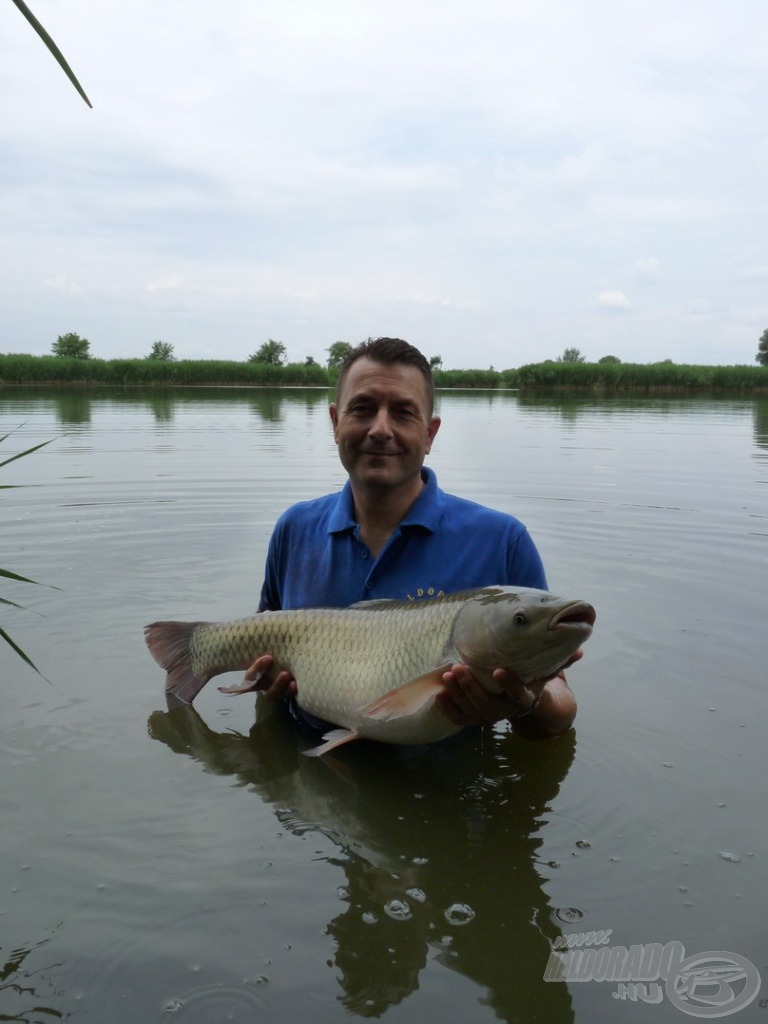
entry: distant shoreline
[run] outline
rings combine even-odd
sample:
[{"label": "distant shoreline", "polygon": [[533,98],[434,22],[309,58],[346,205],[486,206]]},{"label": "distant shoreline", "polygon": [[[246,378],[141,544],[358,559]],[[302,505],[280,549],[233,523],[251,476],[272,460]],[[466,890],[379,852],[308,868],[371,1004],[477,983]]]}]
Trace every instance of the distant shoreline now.
[{"label": "distant shoreline", "polygon": [[[338,371],[315,364],[293,364],[281,365],[220,360],[86,359],[18,354],[0,354],[0,385],[61,386],[225,387],[230,388],[275,387],[318,389],[335,387]],[[435,387],[441,390],[556,391],[580,393],[633,392],[637,393],[734,392],[768,393],[768,366],[733,365],[725,366],[678,364],[668,361],[650,364],[630,363],[574,363],[547,361],[499,371],[492,369],[434,370]]]}]

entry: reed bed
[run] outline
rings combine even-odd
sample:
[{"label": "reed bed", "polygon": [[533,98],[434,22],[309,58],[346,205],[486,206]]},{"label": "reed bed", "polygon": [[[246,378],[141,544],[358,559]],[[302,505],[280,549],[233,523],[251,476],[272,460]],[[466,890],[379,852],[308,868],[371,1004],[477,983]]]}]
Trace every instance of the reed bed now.
[{"label": "reed bed", "polygon": [[[339,372],[319,365],[289,364],[284,366],[224,360],[82,359],[21,354],[0,354],[0,384],[83,384],[180,386],[209,385],[334,387]],[[445,389],[598,390],[649,392],[699,390],[768,391],[768,367],[743,365],[721,366],[664,363],[564,363],[547,361],[501,371],[473,369],[436,370],[434,375],[436,387]]]},{"label": "reed bed", "polygon": [[650,391],[673,390],[768,390],[768,367],[743,365],[721,366],[678,364],[667,362],[648,364],[630,363],[561,363],[549,361],[520,367],[517,371],[518,386],[522,389],[541,388]]}]

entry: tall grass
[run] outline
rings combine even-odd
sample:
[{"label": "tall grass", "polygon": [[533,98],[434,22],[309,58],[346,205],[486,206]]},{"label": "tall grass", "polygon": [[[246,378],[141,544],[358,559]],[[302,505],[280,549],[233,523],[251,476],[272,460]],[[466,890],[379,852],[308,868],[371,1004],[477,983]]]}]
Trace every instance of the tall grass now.
[{"label": "tall grass", "polygon": [[[0,627],[0,639],[6,643],[15,653],[39,674],[39,670],[32,660],[20,646],[15,643],[4,628]],[[6,458],[0,464],[0,468],[18,459],[29,455],[51,443],[51,439]],[[0,568],[0,578],[7,580],[29,584],[38,585],[36,581],[7,569]],[[0,597],[0,605],[19,608],[23,607],[8,598]],[[12,434],[9,433],[0,438],[0,444],[7,440]],[[10,485],[0,485],[1,488]]]},{"label": "tall grass", "polygon": [[768,367],[740,365],[728,366],[708,366],[665,362],[650,364],[624,363],[560,363],[549,361],[520,367],[517,372],[520,389],[545,388],[576,388],[647,391],[712,389],[723,390],[768,390]]},{"label": "tall grass", "polygon": [[[227,360],[74,359],[54,356],[35,356],[24,354],[0,354],[0,384],[82,384],[183,386],[210,385],[334,387],[339,373],[319,365],[289,364],[285,366]],[[743,365],[727,366],[709,366],[669,363],[564,363],[548,361],[500,371],[475,369],[435,370],[434,377],[437,388],[488,388],[617,390],[646,391],[677,390],[768,390],[768,367]]]},{"label": "tall grass", "polygon": [[275,365],[221,360],[189,360],[167,361],[147,359],[121,359],[107,360],[7,354],[0,356],[0,383],[26,384],[39,383],[134,385],[205,385],[209,384],[266,386],[271,385],[322,386],[328,383],[328,371],[320,366],[306,366],[302,364]]}]

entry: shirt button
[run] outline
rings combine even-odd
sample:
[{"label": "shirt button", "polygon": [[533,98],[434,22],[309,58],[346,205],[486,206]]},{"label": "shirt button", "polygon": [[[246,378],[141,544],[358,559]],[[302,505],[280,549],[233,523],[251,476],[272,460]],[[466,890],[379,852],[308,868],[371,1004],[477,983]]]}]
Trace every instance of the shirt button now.
[{"label": "shirt button", "polygon": [[362,557],[365,561],[366,560],[369,558],[369,554],[367,551],[363,551],[362,553]]}]

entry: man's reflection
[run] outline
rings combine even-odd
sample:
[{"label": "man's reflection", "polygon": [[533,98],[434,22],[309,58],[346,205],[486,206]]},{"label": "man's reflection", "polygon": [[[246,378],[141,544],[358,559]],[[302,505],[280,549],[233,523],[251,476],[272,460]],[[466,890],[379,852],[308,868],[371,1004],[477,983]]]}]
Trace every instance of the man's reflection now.
[{"label": "man's reflection", "polygon": [[202,763],[209,772],[238,777],[270,804],[282,826],[300,835],[313,828],[337,843],[346,882],[340,889],[341,910],[327,925],[336,943],[335,965],[339,972],[345,1007],[359,1016],[376,1017],[418,988],[420,972],[429,958],[473,980],[487,992],[484,999],[503,1021],[540,1019],[557,1024],[573,1021],[569,994],[563,983],[545,983],[542,977],[557,930],[536,867],[539,828],[573,760],[574,733],[536,745],[502,732],[466,731],[453,740],[423,748],[402,748],[363,742],[346,747],[335,760],[302,757],[303,738],[268,701],[257,700],[257,719],[248,736],[212,731],[190,705],[149,716],[150,736]]}]

